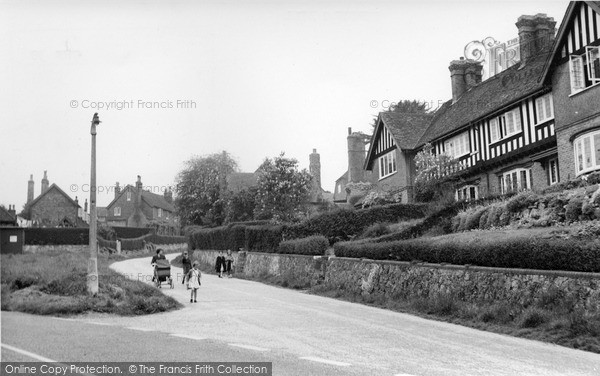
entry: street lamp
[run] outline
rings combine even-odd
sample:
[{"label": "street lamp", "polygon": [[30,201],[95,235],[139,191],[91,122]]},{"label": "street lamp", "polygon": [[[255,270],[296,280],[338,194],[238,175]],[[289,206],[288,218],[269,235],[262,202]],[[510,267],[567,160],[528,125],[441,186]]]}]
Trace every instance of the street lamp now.
[{"label": "street lamp", "polygon": [[97,240],[97,224],[96,201],[96,126],[100,124],[98,113],[95,113],[91,122],[91,171],[90,194],[90,224],[89,237],[90,257],[88,261],[88,266],[87,289],[90,294],[95,295],[99,292],[97,257],[98,255]]}]

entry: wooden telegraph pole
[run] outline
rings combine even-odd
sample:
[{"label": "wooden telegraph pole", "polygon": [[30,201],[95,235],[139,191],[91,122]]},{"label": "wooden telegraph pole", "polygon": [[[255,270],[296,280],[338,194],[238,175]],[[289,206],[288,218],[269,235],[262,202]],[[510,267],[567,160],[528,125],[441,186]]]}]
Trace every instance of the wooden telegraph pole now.
[{"label": "wooden telegraph pole", "polygon": [[88,293],[94,295],[98,294],[99,289],[98,276],[97,255],[98,257],[97,236],[97,224],[96,201],[96,126],[99,125],[100,121],[97,113],[95,113],[91,123],[91,171],[90,194],[90,224],[89,237],[90,257],[88,263],[88,272],[87,287]]}]

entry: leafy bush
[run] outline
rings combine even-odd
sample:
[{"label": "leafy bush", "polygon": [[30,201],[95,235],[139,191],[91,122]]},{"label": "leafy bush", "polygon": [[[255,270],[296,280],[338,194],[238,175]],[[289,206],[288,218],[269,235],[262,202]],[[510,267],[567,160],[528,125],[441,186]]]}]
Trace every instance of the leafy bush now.
[{"label": "leafy bush", "polygon": [[524,191],[516,195],[509,200],[506,205],[506,209],[511,213],[518,213],[532,205],[537,203],[540,198],[541,197],[531,191]]},{"label": "leafy bush", "polygon": [[289,240],[281,242],[278,248],[278,252],[284,254],[292,254],[315,255],[323,255],[329,246],[328,240],[323,236],[313,236],[305,238]]},{"label": "leafy bush", "polygon": [[582,213],[583,200],[579,197],[573,197],[565,207],[565,219],[570,222],[579,220]]},{"label": "leafy bush", "polygon": [[436,238],[423,238],[381,243],[365,242],[341,242],[334,245],[335,256],[346,257],[395,260],[408,262],[418,260],[431,263],[446,263],[458,265],[474,265],[505,268],[520,268],[550,270],[564,270],[588,272],[600,272],[600,241],[575,241],[571,239],[555,239],[524,237],[514,238],[495,238],[486,237],[467,242],[451,237],[443,236]]},{"label": "leafy bush", "polygon": [[364,230],[362,234],[358,237],[363,238],[369,238],[378,237],[384,235],[389,234],[391,231],[388,224],[382,223],[375,223]]},{"label": "leafy bush", "polygon": [[26,245],[82,245],[89,244],[89,228],[25,228],[24,233],[24,240]]}]

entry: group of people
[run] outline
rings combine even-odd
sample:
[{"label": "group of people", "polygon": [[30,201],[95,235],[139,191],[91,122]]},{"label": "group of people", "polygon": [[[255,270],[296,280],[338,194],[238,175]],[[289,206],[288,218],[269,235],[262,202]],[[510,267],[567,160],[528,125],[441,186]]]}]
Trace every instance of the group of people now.
[{"label": "group of people", "polygon": [[234,259],[232,253],[232,252],[229,248],[226,255],[223,255],[223,251],[220,250],[216,259],[215,268],[216,273],[218,274],[219,278],[223,278],[223,273],[227,273],[227,275],[230,279],[232,276],[232,268]]},{"label": "group of people", "polygon": [[[201,274],[198,261],[192,261],[187,251],[184,251],[182,257],[183,275],[182,284],[187,284],[187,288],[191,290],[190,302],[197,303],[197,291],[201,285]],[[216,260],[215,270],[220,278],[222,278],[224,271],[231,279],[232,275],[232,268],[234,259],[231,250],[228,250],[226,255],[222,255],[224,251],[220,250]],[[162,258],[164,258],[163,254]]]}]

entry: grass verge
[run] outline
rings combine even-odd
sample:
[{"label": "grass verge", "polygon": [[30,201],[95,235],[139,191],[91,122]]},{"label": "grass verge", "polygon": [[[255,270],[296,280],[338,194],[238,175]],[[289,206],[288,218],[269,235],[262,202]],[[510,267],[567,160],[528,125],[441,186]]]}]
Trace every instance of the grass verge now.
[{"label": "grass verge", "polygon": [[1,255],[1,310],[47,315],[70,315],[91,312],[113,313],[121,315],[138,315],[162,312],[180,308],[180,303],[173,299],[164,295],[154,287],[145,283],[131,280],[109,269],[110,263],[132,257],[98,254],[99,292],[96,296],[87,295],[87,254],[64,252],[51,252],[42,254]]},{"label": "grass verge", "polygon": [[415,315],[425,318],[448,322],[487,331],[546,342],[600,354],[600,312],[587,312],[581,309],[575,309],[571,302],[563,300],[557,292],[549,291],[535,304],[527,307],[506,302],[482,303],[477,304],[460,301],[449,295],[441,294],[430,297],[391,296],[371,294],[367,295],[349,293],[332,286],[318,285],[308,290],[309,293],[378,307]]}]

